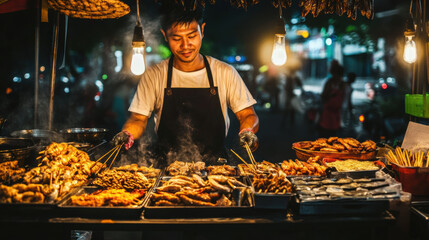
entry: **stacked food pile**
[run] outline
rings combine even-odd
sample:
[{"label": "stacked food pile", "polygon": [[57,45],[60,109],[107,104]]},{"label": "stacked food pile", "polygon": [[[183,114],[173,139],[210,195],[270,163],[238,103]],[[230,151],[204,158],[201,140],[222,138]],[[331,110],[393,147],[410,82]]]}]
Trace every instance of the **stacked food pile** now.
[{"label": "stacked food pile", "polygon": [[205,163],[203,162],[191,162],[175,161],[166,168],[166,171],[169,176],[184,175],[186,176],[194,173],[202,176],[202,172],[205,168]]},{"label": "stacked food pile", "polygon": [[326,170],[327,168],[321,164],[317,163],[320,159],[321,158],[317,156],[315,157],[311,157],[306,161],[301,161],[297,159],[293,160],[292,159],[286,160],[285,160],[280,164],[281,168],[281,169],[286,175],[291,176],[311,175],[312,176],[322,176],[326,175]]},{"label": "stacked food pile", "polygon": [[256,193],[269,193],[280,194],[291,193],[292,191],[292,185],[290,181],[283,175],[279,175],[271,174],[271,173],[267,175],[265,174],[257,174],[253,176],[252,180],[252,184],[254,187]]},{"label": "stacked food pile", "polygon": [[278,174],[280,169],[279,168],[276,164],[264,160],[261,162],[256,162],[256,164],[239,164],[238,167],[242,176],[247,176],[251,177],[258,174],[270,174],[268,173],[274,174]]},{"label": "stacked food pile", "polygon": [[[206,206],[210,207],[221,206],[232,206],[235,204],[231,194],[235,188],[246,188],[245,184],[236,178],[236,169],[231,166],[226,165],[220,166],[210,166],[206,168],[204,162],[189,163],[177,161],[167,166],[167,172],[171,177],[166,177],[161,180],[160,184],[151,195],[151,205],[158,206]],[[208,176],[204,176],[206,171],[208,171]]]},{"label": "stacked food pile", "polygon": [[294,146],[305,150],[325,152],[331,152],[336,153],[340,152],[349,153],[359,154],[364,153],[371,152],[376,150],[376,143],[370,140],[365,141],[361,143],[357,140],[353,138],[345,138],[331,137],[329,138],[320,138],[314,141],[306,141],[295,143]]},{"label": "stacked food pile", "polygon": [[[41,159],[40,165],[24,172],[23,169],[18,167],[16,162],[6,163],[1,167],[2,179],[0,186],[0,202],[7,203],[51,203],[60,198],[74,188],[85,184],[88,178],[93,174],[99,171],[104,165],[100,163],[95,163],[89,159],[88,154],[72,146],[65,143],[56,143],[54,142],[45,148],[37,159]],[[13,177],[11,172],[16,173]],[[12,185],[7,184],[17,183]]]},{"label": "stacked food pile", "polygon": [[99,187],[100,189],[92,193],[84,193],[80,195],[71,196],[71,204],[77,206],[91,206],[95,207],[102,206],[136,206],[140,205],[145,194],[154,184],[161,171],[158,169],[145,167],[134,164],[130,164],[107,170],[97,175],[97,176],[91,184]]}]

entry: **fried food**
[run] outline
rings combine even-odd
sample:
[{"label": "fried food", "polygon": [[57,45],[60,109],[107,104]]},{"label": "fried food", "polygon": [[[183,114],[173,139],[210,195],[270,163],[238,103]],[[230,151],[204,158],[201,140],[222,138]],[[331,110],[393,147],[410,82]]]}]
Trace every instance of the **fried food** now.
[{"label": "fried food", "polygon": [[0,195],[0,202],[34,203],[51,202],[57,200],[74,188],[85,184],[88,178],[97,171],[105,166],[100,163],[96,163],[90,160],[88,154],[66,143],[57,143],[53,142],[42,151],[37,159],[41,159],[39,166],[32,168],[27,171],[18,167],[16,162],[5,163],[0,169],[0,177],[5,176],[2,178],[7,180],[1,183],[9,185],[19,182],[21,183],[10,186],[18,191],[8,191],[9,193],[14,192],[14,196],[4,195],[4,190]]},{"label": "fried food", "polygon": [[292,160],[293,159],[285,160],[281,163],[281,168],[283,172],[287,175],[307,175],[322,176],[326,175],[326,167],[320,164],[315,161],[315,158],[310,158],[307,162],[299,161],[298,159]]},{"label": "fried food", "polygon": [[23,177],[25,172],[25,168],[21,168],[18,164],[18,161],[14,160],[16,161],[11,161],[0,163],[0,183],[8,185],[21,181]]},{"label": "fried food", "polygon": [[231,166],[227,165],[221,165],[219,166],[209,166],[207,167],[208,175],[218,175],[233,176],[237,176],[237,173],[235,168]]},{"label": "fried food", "polygon": [[313,151],[330,152],[344,152],[353,153],[357,154],[370,152],[375,151],[377,147],[375,142],[368,140],[361,143],[357,140],[353,138],[345,138],[331,137],[328,139],[324,138],[320,138],[314,141],[308,141],[300,142],[298,147],[304,149]]},{"label": "fried food", "polygon": [[104,189],[124,189],[130,191],[137,189],[143,189],[147,190],[152,187],[156,180],[156,178],[146,178],[144,174],[140,172],[120,171],[115,170],[117,169],[110,169],[112,170],[107,170],[97,175],[96,179],[94,180],[92,184],[100,187]]},{"label": "fried food", "polygon": [[255,192],[260,193],[264,193],[283,194],[292,192],[292,184],[288,181],[286,177],[270,174],[267,175],[263,174],[259,174],[252,177],[252,183],[255,189]]},{"label": "fried food", "polygon": [[203,162],[195,162],[197,163],[191,162],[193,163],[179,161],[175,161],[166,168],[167,173],[171,176],[181,175],[188,176],[194,174],[202,175],[201,171],[205,169],[205,163]]},{"label": "fried food", "polygon": [[72,196],[71,201],[72,205],[79,206],[90,206],[94,207],[103,206],[136,206],[141,204],[141,199],[145,194],[145,190],[135,190],[132,192],[128,192],[123,189],[112,189],[108,190],[100,190],[95,192],[91,194],[85,194],[77,196]]},{"label": "fried food", "polygon": [[212,175],[208,176],[206,182],[201,176],[194,174],[192,177],[188,176],[178,175],[171,178],[167,181],[161,181],[161,186],[157,188],[151,196],[152,205],[159,206],[177,206],[181,205],[190,206],[230,206],[234,203],[230,199],[232,190],[237,187],[245,187],[247,186],[233,177],[221,175]]}]

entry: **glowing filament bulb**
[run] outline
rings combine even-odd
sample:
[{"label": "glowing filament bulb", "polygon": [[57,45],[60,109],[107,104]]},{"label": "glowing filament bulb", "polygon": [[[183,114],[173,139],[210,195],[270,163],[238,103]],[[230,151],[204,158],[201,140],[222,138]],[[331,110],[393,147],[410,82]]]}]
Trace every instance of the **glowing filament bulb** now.
[{"label": "glowing filament bulb", "polygon": [[286,62],[287,58],[285,46],[285,35],[280,34],[276,34],[275,37],[272,55],[271,59],[274,65],[280,66],[284,64]]},{"label": "glowing filament bulb", "polygon": [[413,41],[411,36],[407,36],[407,38],[404,49],[403,59],[408,63],[413,63],[416,61],[417,55],[415,42]]},{"label": "glowing filament bulb", "polygon": [[135,75],[139,75],[143,74],[145,70],[144,53],[144,47],[134,47],[133,50],[133,54],[131,64],[131,72]]}]

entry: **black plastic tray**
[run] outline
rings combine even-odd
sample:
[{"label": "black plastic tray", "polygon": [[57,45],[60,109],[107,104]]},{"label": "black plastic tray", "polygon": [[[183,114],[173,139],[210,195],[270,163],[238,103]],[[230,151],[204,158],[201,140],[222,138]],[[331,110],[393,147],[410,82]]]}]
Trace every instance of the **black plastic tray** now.
[{"label": "black plastic tray", "polygon": [[302,202],[297,197],[298,209],[300,215],[375,215],[381,213],[389,208],[389,200],[334,200],[314,201]]},{"label": "black plastic tray", "polygon": [[148,192],[144,196],[140,205],[132,207],[118,206],[102,206],[98,207],[84,206],[75,206],[71,205],[71,196],[81,195],[86,193],[89,194],[95,192],[101,188],[94,186],[86,186],[81,188],[73,194],[69,194],[58,206],[60,211],[60,215],[66,217],[78,217],[91,218],[114,219],[140,219],[146,197],[149,195]]},{"label": "black plastic tray", "polygon": [[291,200],[295,195],[294,193],[278,194],[261,193],[257,193],[255,192],[254,194],[255,208],[260,209],[273,209],[286,210],[288,207],[289,203]]},{"label": "black plastic tray", "polygon": [[[158,181],[155,186],[150,192],[147,197],[144,208],[144,218],[166,219],[167,218],[207,218],[230,217],[241,217],[252,214],[251,210],[253,209],[253,203],[243,206],[232,206],[228,207],[224,206],[215,207],[201,206],[154,206],[150,197],[151,194],[156,191],[156,189],[160,184],[161,181]],[[167,180],[171,178],[169,175],[165,177],[161,177],[160,180]],[[233,201],[238,201],[234,197],[236,192],[233,192]],[[242,181],[245,183],[247,181]]]}]

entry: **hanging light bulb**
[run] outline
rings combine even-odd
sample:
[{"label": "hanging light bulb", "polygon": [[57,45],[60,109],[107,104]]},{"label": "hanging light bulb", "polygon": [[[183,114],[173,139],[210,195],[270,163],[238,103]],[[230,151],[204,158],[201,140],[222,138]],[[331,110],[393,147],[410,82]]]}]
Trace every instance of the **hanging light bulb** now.
[{"label": "hanging light bulb", "polygon": [[415,29],[412,17],[411,16],[407,19],[406,26],[406,30],[404,31],[404,35],[406,39],[405,45],[404,48],[403,59],[408,63],[413,63],[415,62],[417,58],[417,54],[416,45],[413,39],[415,35]]},{"label": "hanging light bulb", "polygon": [[143,32],[143,28],[140,20],[139,11],[139,5],[138,0],[137,1],[137,24],[134,30],[133,41],[132,39],[133,54],[131,64],[131,72],[136,75],[140,75],[144,73],[145,69],[145,65],[144,56],[145,52],[144,47],[145,49],[145,44]]},{"label": "hanging light bulb", "polygon": [[416,61],[417,57],[416,45],[412,37],[408,36],[406,41],[405,44],[403,56],[404,61],[405,61],[408,63],[413,63]]},{"label": "hanging light bulb", "polygon": [[280,66],[283,65],[286,61],[287,60],[287,56],[285,48],[285,35],[276,34],[275,37],[272,55],[271,59],[274,65]]},{"label": "hanging light bulb", "polygon": [[274,42],[272,55],[271,58],[272,63],[278,66],[282,65],[286,62],[287,58],[286,50],[285,45],[285,37],[286,33],[284,23],[284,21],[282,17],[282,9],[280,5],[279,4],[279,9],[280,17],[277,22],[276,25],[276,30]]}]

